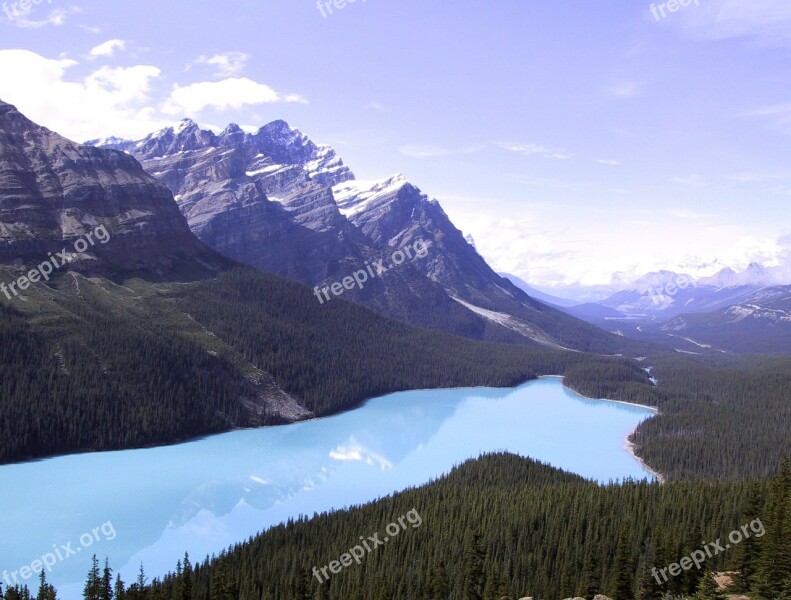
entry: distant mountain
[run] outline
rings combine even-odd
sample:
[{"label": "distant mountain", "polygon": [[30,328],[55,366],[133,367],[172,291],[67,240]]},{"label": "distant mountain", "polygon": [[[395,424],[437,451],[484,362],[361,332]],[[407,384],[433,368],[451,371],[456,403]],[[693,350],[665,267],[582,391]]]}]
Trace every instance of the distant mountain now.
[{"label": "distant mountain", "polygon": [[563,308],[575,306],[581,303],[576,301],[555,296],[544,292],[528,284],[522,279],[517,276],[502,272],[498,274],[507,279],[517,287],[526,293],[530,296],[550,305]]},{"label": "distant mountain", "polygon": [[711,276],[698,279],[697,284],[701,286],[711,286],[719,289],[746,286],[760,286],[771,285],[777,282],[776,274],[757,263],[752,263],[742,272],[738,273],[729,267],[723,269],[717,273]]},{"label": "distant mountain", "polygon": [[707,312],[728,306],[759,289],[762,285],[748,277],[738,277],[726,271],[706,280],[697,280],[690,275],[664,271],[650,273],[635,282],[631,288],[616,293],[596,303],[625,314],[630,318],[638,318],[648,321],[663,320],[681,313]]},{"label": "distant mountain", "polygon": [[688,275],[669,271],[650,273],[636,281],[629,289],[620,291],[599,302],[563,308],[569,314],[602,328],[635,340],[660,344],[678,351],[694,353],[791,353],[786,310],[786,292],[790,286],[772,285],[780,277],[779,270],[766,268],[754,263],[740,273],[726,267],[711,277],[696,279]]},{"label": "distant mountain", "polygon": [[136,141],[111,140],[107,146],[134,155],[151,174],[171,189],[193,232],[208,245],[229,258],[318,287],[330,285],[405,246],[423,241],[431,247],[426,258],[409,262],[366,284],[362,290],[352,288],[344,297],[367,305],[379,312],[407,322],[480,339],[611,352],[621,351],[623,342],[534,299],[495,273],[439,206],[400,174],[380,181],[359,182],[331,147],[318,145],[283,121],[275,121],[250,134],[231,124],[220,134],[200,129],[193,121],[186,120]]},{"label": "distant mountain", "polygon": [[711,348],[715,350],[739,353],[791,353],[791,286],[762,287],[734,304],[708,313],[682,314],[649,329],[650,332],[663,333],[675,341],[682,340],[702,348]]}]

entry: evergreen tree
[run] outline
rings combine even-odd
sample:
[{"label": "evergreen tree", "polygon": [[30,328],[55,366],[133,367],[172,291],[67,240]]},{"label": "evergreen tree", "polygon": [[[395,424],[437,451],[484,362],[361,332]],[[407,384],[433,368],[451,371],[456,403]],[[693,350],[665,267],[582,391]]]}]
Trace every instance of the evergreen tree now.
[{"label": "evergreen tree", "polygon": [[113,600],[114,596],[112,573],[112,569],[110,567],[108,558],[105,558],[105,563],[102,575],[100,590],[100,600]]},{"label": "evergreen tree", "polygon": [[707,571],[700,580],[697,590],[694,596],[694,600],[725,600],[725,596],[720,590],[711,572]]},{"label": "evergreen tree", "polygon": [[[698,590],[701,580],[704,574],[700,569],[693,568],[685,571],[681,576],[682,583],[682,590],[685,596],[690,596]],[[699,523],[696,523],[691,531],[689,536],[686,540],[682,554],[682,556],[689,556],[696,550],[700,550],[704,543],[703,536]]]},{"label": "evergreen tree", "polygon": [[482,536],[476,532],[468,536],[468,540],[465,551],[464,558],[464,579],[463,596],[464,600],[483,600],[484,570],[484,559],[485,555],[482,543]]},{"label": "evergreen tree", "polygon": [[[735,547],[734,558],[731,569],[738,573],[734,579],[735,589],[745,593],[753,589],[755,584],[755,576],[758,564],[760,549],[760,539],[752,534]],[[750,494],[749,500],[741,519],[742,523],[751,523],[760,518],[762,511],[763,497],[759,484],[753,484]]]},{"label": "evergreen tree", "polygon": [[447,600],[450,594],[449,587],[449,581],[445,562],[441,560],[435,569],[431,570],[428,577],[428,600]]},{"label": "evergreen tree", "polygon": [[51,585],[47,583],[45,574],[43,568],[39,576],[39,588],[36,600],[56,600],[56,596],[57,596],[55,588]]},{"label": "evergreen tree", "polygon": [[616,600],[634,600],[634,571],[632,565],[632,554],[629,536],[630,525],[628,522],[621,528],[616,547],[613,568],[613,574],[610,586],[611,592],[611,596]]},{"label": "evergreen tree", "polygon": [[118,575],[117,573],[114,588],[114,595],[116,600],[126,600],[126,594],[125,585],[119,573]]},{"label": "evergreen tree", "polygon": [[592,548],[588,547],[586,551],[585,558],[582,571],[580,575],[580,581],[576,592],[577,596],[589,600],[593,600],[594,596],[600,593],[600,586],[601,588],[599,562],[597,554]]},{"label": "evergreen tree", "polygon": [[787,459],[782,462],[778,475],[772,480],[766,503],[765,517],[762,521],[766,532],[759,542],[761,550],[758,569],[756,575],[757,588],[763,597],[770,598],[782,593],[791,577],[791,463]]},{"label": "evergreen tree", "polygon": [[85,584],[83,594],[84,600],[101,600],[102,580],[97,556],[93,554],[92,561],[92,566],[88,574]]},{"label": "evergreen tree", "polygon": [[177,596],[176,600],[192,600],[192,579],[193,571],[189,556],[186,552],[184,558],[183,570],[179,580]]}]

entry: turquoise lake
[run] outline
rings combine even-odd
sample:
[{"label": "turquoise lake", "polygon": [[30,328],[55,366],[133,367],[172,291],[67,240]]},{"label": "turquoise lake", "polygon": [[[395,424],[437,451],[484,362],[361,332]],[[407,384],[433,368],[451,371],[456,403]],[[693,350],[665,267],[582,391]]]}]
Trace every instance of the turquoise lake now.
[{"label": "turquoise lake", "polygon": [[[49,553],[72,554],[56,561],[48,575],[63,600],[79,598],[92,555],[108,558],[127,583],[134,580],[141,561],[149,578],[173,569],[186,549],[194,562],[291,517],[366,502],[408,487],[423,484],[482,452],[505,450],[540,460],[601,482],[625,478],[654,479],[625,449],[625,437],[654,412],[646,408],[608,401],[586,399],[564,388],[560,378],[546,378],[508,389],[485,388],[399,392],[371,400],[359,408],[331,417],[291,425],[226,433],[168,447],[74,455],[0,467],[0,569],[10,574]],[[36,588],[37,575],[23,581],[19,581]]]}]

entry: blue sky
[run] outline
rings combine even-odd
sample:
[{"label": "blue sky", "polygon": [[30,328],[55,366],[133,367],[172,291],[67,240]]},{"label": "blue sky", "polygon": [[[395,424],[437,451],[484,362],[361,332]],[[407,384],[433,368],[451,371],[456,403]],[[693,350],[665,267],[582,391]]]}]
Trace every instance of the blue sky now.
[{"label": "blue sky", "polygon": [[13,103],[33,119],[77,140],[112,135],[135,138],[188,115],[204,126],[221,127],[232,121],[252,128],[281,117],[319,142],[333,144],[360,179],[380,179],[399,172],[440,202],[459,228],[473,235],[480,251],[497,269],[510,271],[546,288],[576,283],[605,284],[615,277],[627,281],[653,269],[668,268],[706,274],[727,264],[741,269],[753,260],[769,265],[784,262],[791,244],[791,152],[791,4],[786,0],[694,0],[656,20],[650,2],[614,0],[507,0],[473,3],[420,0],[358,0],[323,17],[314,0],[139,1],[133,2],[42,0],[27,6],[0,3],[0,99]]}]

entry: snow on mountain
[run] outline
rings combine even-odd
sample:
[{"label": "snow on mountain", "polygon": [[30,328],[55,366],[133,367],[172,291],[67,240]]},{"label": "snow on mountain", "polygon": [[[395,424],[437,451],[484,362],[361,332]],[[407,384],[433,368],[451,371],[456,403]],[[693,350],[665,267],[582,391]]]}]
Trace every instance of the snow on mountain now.
[{"label": "snow on mountain", "polygon": [[396,193],[409,182],[402,174],[398,173],[388,178],[377,181],[371,181],[351,180],[337,185],[332,188],[335,201],[341,213],[350,218],[359,213],[366,211],[393,200]]},{"label": "snow on mountain", "polygon": [[745,285],[768,285],[773,283],[773,275],[765,268],[757,263],[751,263],[745,271],[738,273],[728,266],[710,277],[701,278],[696,282],[700,285],[706,285],[721,288],[733,287]]}]

